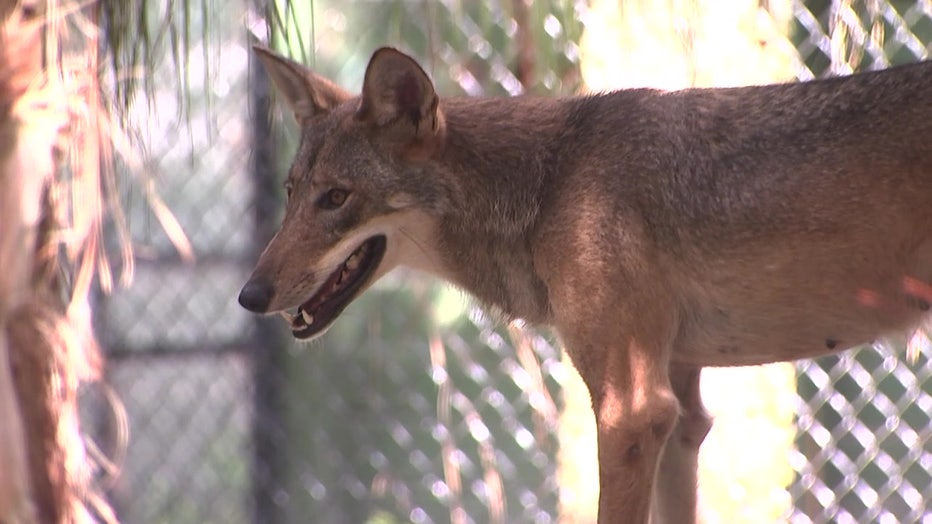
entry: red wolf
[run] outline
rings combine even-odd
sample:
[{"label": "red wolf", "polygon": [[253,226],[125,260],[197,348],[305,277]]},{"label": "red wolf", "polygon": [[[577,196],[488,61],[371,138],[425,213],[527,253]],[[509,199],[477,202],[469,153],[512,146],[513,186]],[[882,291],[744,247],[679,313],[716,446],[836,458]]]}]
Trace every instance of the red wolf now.
[{"label": "red wolf", "polygon": [[506,315],[554,326],[589,390],[597,424],[601,522],[695,522],[697,449],[712,425],[699,396],[700,367],[756,364],[812,357],[871,342],[885,335],[914,330],[930,320],[932,269],[932,62],[806,83],[668,92],[640,89],[577,97],[439,98],[428,76],[413,59],[391,48],[378,49],[370,59],[360,96],[353,95],[296,63],[261,48],[256,51],[302,127],[301,142],[285,185],[289,197],[283,224],[262,255],[238,301],[256,313],[284,312],[297,339],[320,335],[355,297],[397,265],[417,268],[450,281]]}]

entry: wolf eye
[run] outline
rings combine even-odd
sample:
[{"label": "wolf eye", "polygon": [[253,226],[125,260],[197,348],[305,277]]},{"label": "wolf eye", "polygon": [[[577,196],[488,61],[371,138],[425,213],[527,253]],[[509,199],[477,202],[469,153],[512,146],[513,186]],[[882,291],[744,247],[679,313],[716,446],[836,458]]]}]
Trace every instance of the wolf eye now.
[{"label": "wolf eye", "polygon": [[330,190],[324,194],[319,203],[320,207],[326,209],[336,209],[342,206],[345,202],[349,195],[349,191],[343,189],[335,188]]}]

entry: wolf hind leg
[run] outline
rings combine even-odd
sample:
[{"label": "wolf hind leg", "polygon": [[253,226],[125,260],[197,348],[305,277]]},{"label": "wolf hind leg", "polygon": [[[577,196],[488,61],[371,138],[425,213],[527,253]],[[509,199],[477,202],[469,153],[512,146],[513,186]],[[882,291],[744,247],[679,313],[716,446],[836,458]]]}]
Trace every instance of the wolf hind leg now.
[{"label": "wolf hind leg", "polygon": [[673,391],[680,405],[680,411],[674,428],[662,452],[659,464],[651,514],[651,524],[694,524],[698,521],[697,514],[697,473],[699,449],[712,426],[713,421],[702,403],[700,389],[700,367],[673,363],[670,367],[670,379]]}]

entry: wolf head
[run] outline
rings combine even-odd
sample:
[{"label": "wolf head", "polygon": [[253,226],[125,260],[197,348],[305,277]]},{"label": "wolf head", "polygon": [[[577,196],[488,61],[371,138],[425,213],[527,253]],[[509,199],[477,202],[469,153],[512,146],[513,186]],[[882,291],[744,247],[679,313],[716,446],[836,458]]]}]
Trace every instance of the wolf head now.
[{"label": "wolf head", "polygon": [[252,275],[239,294],[239,303],[257,314],[283,312],[296,338],[305,339],[322,334],[353,299],[392,268],[402,264],[429,270],[438,263],[427,250],[435,227],[429,210],[443,198],[443,188],[426,177],[415,176],[438,151],[443,142],[444,122],[435,90],[428,76],[414,60],[391,47],[376,50],[367,68],[361,95],[354,96],[293,61],[258,46],[256,50],[272,81],[287,102],[301,128],[301,142],[285,183],[288,199],[283,224],[261,256]]}]

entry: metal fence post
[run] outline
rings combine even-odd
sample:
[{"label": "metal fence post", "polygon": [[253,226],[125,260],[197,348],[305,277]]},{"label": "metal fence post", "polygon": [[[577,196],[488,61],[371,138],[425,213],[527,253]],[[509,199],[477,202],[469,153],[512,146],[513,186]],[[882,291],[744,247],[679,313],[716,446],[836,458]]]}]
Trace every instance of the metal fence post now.
[{"label": "metal fence post", "polygon": [[[255,317],[254,335],[249,348],[253,362],[254,406],[253,441],[253,487],[255,522],[264,523],[284,522],[284,507],[278,498],[284,493],[279,484],[282,458],[280,451],[285,449],[282,419],[280,364],[287,343],[273,317]],[[256,257],[276,231],[278,210],[281,205],[277,196],[276,157],[270,122],[270,82],[254,54],[250,52],[249,93],[253,148],[251,171],[254,184],[255,251]]]}]

